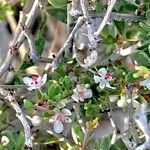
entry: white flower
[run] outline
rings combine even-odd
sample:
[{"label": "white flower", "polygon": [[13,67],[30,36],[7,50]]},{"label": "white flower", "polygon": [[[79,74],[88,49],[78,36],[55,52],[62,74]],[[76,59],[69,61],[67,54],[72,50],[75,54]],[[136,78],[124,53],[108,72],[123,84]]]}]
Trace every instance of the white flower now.
[{"label": "white flower", "polygon": [[41,118],[39,116],[35,115],[31,118],[29,115],[26,115],[26,116],[31,122],[34,126],[39,126],[41,123]]},{"label": "white flower", "polygon": [[97,51],[93,50],[95,51],[90,52],[92,53],[84,59],[84,62],[87,67],[92,66],[97,60],[98,56]]},{"label": "white flower", "polygon": [[99,83],[99,87],[102,89],[104,89],[106,87],[113,89],[115,89],[115,87],[110,86],[109,80],[110,81],[112,81],[112,77],[110,73],[109,74],[105,68],[101,68],[101,70],[100,68],[98,72],[99,76],[98,75],[94,75],[94,77],[95,83]]},{"label": "white flower", "polygon": [[63,110],[57,109],[56,108],[54,109],[55,115],[50,118],[49,121],[50,122],[54,123],[53,124],[53,129],[56,133],[60,133],[63,132],[64,128],[64,123],[70,123],[71,121],[71,119],[67,116],[71,116],[72,114],[70,110],[65,108],[61,109]]},{"label": "white flower", "polygon": [[34,126],[39,126],[41,123],[41,118],[40,117],[35,115],[35,116],[32,117],[31,121]]},{"label": "white flower", "polygon": [[85,85],[77,85],[75,89],[74,90],[73,89],[74,93],[71,97],[73,100],[77,102],[82,101],[83,103],[84,99],[87,99],[92,97],[92,90],[91,89],[87,89]]},{"label": "white flower", "polygon": [[1,143],[4,147],[5,146],[9,143],[9,140],[7,136],[2,136],[1,139]]},{"label": "white flower", "polygon": [[39,88],[45,84],[47,79],[47,74],[44,74],[43,77],[39,76],[25,77],[24,76],[23,81],[28,87],[29,85],[28,90],[30,91],[34,89],[38,89]]},{"label": "white flower", "polygon": [[146,86],[150,91],[150,78],[145,79],[147,80],[141,81],[140,82],[141,87],[142,86]]}]

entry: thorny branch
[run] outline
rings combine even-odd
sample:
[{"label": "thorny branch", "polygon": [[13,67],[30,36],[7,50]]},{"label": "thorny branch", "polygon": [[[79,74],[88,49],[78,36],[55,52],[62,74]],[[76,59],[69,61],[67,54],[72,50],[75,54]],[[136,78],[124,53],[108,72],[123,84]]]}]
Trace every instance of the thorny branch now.
[{"label": "thorny branch", "polygon": [[57,65],[59,57],[60,57],[67,47],[72,39],[73,39],[74,35],[77,31],[82,25],[85,19],[84,17],[79,17],[75,26],[72,31],[69,35],[66,41],[61,48],[53,60],[49,67],[51,68],[55,68],[56,64]]},{"label": "thorny branch", "polygon": [[[13,42],[10,47],[6,58],[4,62],[0,68],[0,77],[2,77],[2,76],[9,67],[9,66],[13,61],[15,58],[17,54],[17,51],[22,43],[24,38],[24,36],[23,32],[21,32],[18,38],[14,41]],[[30,28],[30,27],[34,20],[35,15],[36,15],[39,8],[39,0],[35,0],[32,7],[30,11],[27,15],[27,18],[25,22],[25,26],[28,28]]]},{"label": "thorny branch", "polygon": [[25,139],[25,146],[28,146],[26,147],[31,149],[33,145],[32,146],[32,141],[31,136],[30,127],[22,110],[16,100],[14,96],[12,95],[11,94],[11,93],[7,91],[2,88],[0,88],[0,94],[4,96],[6,100],[7,99],[8,100],[10,105],[11,105],[16,112],[16,116],[20,121],[21,122],[24,129]]}]

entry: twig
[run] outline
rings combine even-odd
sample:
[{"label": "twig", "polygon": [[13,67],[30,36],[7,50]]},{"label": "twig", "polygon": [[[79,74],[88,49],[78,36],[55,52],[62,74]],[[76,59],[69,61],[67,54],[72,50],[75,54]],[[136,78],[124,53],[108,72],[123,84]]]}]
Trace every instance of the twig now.
[{"label": "twig", "polygon": [[86,24],[88,33],[89,45],[90,49],[95,50],[97,48],[99,40],[98,36],[94,34],[95,30],[96,30],[94,24],[93,20],[90,18],[88,11],[85,5],[85,0],[80,0],[80,4],[83,12],[83,14],[86,20]]},{"label": "twig", "polygon": [[0,88],[6,89],[10,89],[23,88],[27,88],[29,86],[23,85],[0,85]]},{"label": "twig", "polygon": [[[7,56],[4,62],[0,68],[0,77],[2,77],[2,76],[9,67],[9,66],[13,61],[17,54],[17,51],[21,44],[22,44],[24,37],[24,36],[23,32],[21,32],[19,37],[15,40],[13,41],[12,46],[10,46]],[[39,4],[39,0],[35,0],[32,7],[30,11],[27,15],[27,18],[25,22],[25,25],[28,29],[31,25],[32,22],[33,24],[34,17],[37,13],[38,8]]]},{"label": "twig", "polygon": [[88,129],[86,129],[84,134],[84,138],[82,142],[82,145],[81,150],[86,150],[87,148],[87,141],[89,137],[90,136],[92,131]]},{"label": "twig", "polygon": [[116,53],[113,53],[101,62],[100,61],[100,65],[106,65],[110,62],[108,61],[113,62],[114,62],[118,60],[120,60],[125,56],[127,56],[131,54],[137,49],[143,46],[144,45],[140,42],[137,43],[129,47],[124,49],[119,49],[121,50]]},{"label": "twig", "polygon": [[108,7],[105,15],[98,29],[95,33],[96,36],[100,35],[101,32],[107,23],[111,12],[112,12],[112,10],[117,0],[110,0],[109,4],[108,2]]},{"label": "twig", "polygon": [[82,120],[81,116],[80,112],[81,113],[80,107],[78,103],[73,103],[73,107],[75,112],[76,118],[84,134],[85,132],[85,125],[83,119]]},{"label": "twig", "polygon": [[[146,20],[146,17],[142,16],[134,15],[135,14],[123,13],[111,12],[109,17],[108,20],[109,22],[110,20],[110,22],[114,20],[119,21],[131,21],[135,22],[139,21]],[[91,12],[93,11],[89,12],[89,17],[90,15],[91,19],[100,19],[98,18],[103,19],[105,15],[105,12]]]},{"label": "twig", "polygon": [[33,41],[33,36],[32,35],[26,27],[24,27],[26,26],[22,27],[23,31],[23,33],[27,39],[29,46],[30,50],[29,51],[29,55],[30,59],[34,62],[39,59],[39,57],[36,50],[36,47]]},{"label": "twig", "polygon": [[67,47],[72,39],[73,39],[74,35],[76,32],[82,25],[85,19],[83,18],[85,17],[79,17],[75,26],[72,31],[69,35],[66,41],[62,47],[61,47],[60,51],[59,51],[50,65],[50,68],[55,68],[55,66],[56,66],[58,62],[58,58],[60,57]]},{"label": "twig", "polygon": [[43,108],[45,107],[39,106],[37,103],[36,105],[35,103],[34,108],[43,112],[48,112],[50,115],[54,115],[56,113],[52,110],[47,109],[49,108]]},{"label": "twig", "polygon": [[30,127],[22,110],[21,109],[14,96],[12,96],[10,92],[5,90],[2,88],[0,88],[0,94],[4,96],[6,100],[7,99],[8,100],[10,104],[16,112],[16,116],[20,121],[21,122],[24,129],[25,139],[25,144],[28,148],[32,148],[33,147],[32,142],[31,136]]},{"label": "twig", "polygon": [[134,99],[132,86],[131,85],[127,85],[126,88],[126,98],[132,99],[131,100],[130,104],[129,102],[128,104],[128,108],[129,122],[129,128],[131,132],[132,136],[133,134],[133,138],[134,138],[136,143],[140,143],[137,132],[135,128],[134,113],[133,101]]},{"label": "twig", "polygon": [[127,48],[123,49],[121,48],[119,52],[121,56],[125,56],[129,55],[138,48],[142,46],[142,43],[140,42],[137,43]]}]

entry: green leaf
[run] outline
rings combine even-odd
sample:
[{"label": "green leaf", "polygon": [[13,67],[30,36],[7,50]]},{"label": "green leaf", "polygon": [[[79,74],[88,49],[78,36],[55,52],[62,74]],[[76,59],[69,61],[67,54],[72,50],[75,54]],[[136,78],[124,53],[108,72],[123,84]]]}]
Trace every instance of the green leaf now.
[{"label": "green leaf", "polygon": [[95,4],[95,10],[98,11],[102,11],[104,6],[103,2],[99,1],[96,1]]},{"label": "green leaf", "polygon": [[65,77],[65,72],[62,66],[57,66],[55,70],[55,72],[57,72],[61,77]]},{"label": "green leaf", "polygon": [[114,19],[114,23],[116,27],[121,34],[123,34],[125,30],[125,22],[123,21],[115,21]]},{"label": "green leaf", "polygon": [[112,25],[110,25],[108,26],[109,32],[112,37],[116,38],[117,34],[118,34],[117,29],[113,23]]},{"label": "green leaf", "polygon": [[35,45],[37,49],[38,54],[41,55],[44,49],[45,42],[45,38],[44,38],[42,33],[39,31],[37,35],[34,40],[35,44]]},{"label": "green leaf", "polygon": [[62,92],[61,86],[57,83],[55,83],[51,84],[48,88],[48,95],[50,99],[60,99],[61,95],[60,95]]},{"label": "green leaf", "polygon": [[149,8],[146,12],[146,17],[149,22],[150,20],[150,10]]},{"label": "green leaf", "polygon": [[135,72],[136,71],[132,72],[134,71],[130,72],[125,76],[125,82],[128,83],[132,83],[138,80],[138,78],[134,78],[133,75]]},{"label": "green leaf", "polygon": [[25,99],[23,101],[23,106],[27,111],[31,111],[33,109],[33,105],[29,100]]},{"label": "green leaf", "polygon": [[84,137],[81,129],[79,125],[78,124],[74,124],[73,126],[72,124],[72,128],[71,131],[74,142],[77,144],[80,142],[82,142]]},{"label": "green leaf", "polygon": [[109,150],[111,145],[111,140],[109,136],[105,137],[104,136],[101,140],[100,144],[101,150]]},{"label": "green leaf", "polygon": [[61,7],[67,5],[68,1],[69,0],[48,0],[49,3],[53,6],[57,7]]},{"label": "green leaf", "polygon": [[21,131],[18,137],[17,142],[15,148],[17,150],[23,150],[24,146],[25,139],[23,131],[22,133]]},{"label": "green leaf", "polygon": [[47,11],[49,14],[53,16],[57,19],[65,23],[67,23],[67,10],[62,8],[48,8]]},{"label": "green leaf", "polygon": [[89,145],[94,144],[96,139],[95,138],[95,134],[94,133],[88,138],[86,143]]},{"label": "green leaf", "polygon": [[67,76],[63,77],[65,78],[60,79],[60,83],[62,84],[63,88],[67,90],[68,91],[70,91],[72,87],[72,82],[71,82],[69,77]]},{"label": "green leaf", "polygon": [[134,60],[136,60],[139,66],[144,66],[150,68],[150,58],[145,52],[138,50],[136,50],[136,51],[131,54],[133,55],[131,55]]},{"label": "green leaf", "polygon": [[150,32],[150,26],[145,23],[141,22],[139,24],[143,29],[144,30],[147,32]]}]

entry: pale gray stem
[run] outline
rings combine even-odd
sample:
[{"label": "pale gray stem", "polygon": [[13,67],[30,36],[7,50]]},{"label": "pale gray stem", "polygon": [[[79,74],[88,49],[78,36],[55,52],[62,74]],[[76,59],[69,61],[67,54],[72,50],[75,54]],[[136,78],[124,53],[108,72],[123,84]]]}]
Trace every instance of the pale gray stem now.
[{"label": "pale gray stem", "polygon": [[58,60],[59,58],[68,46],[70,42],[73,38],[76,32],[82,25],[85,19],[83,18],[85,17],[79,17],[75,26],[72,31],[69,35],[66,41],[63,45],[59,51],[50,65],[50,68],[55,68],[56,64],[57,66]]},{"label": "pale gray stem", "polygon": [[[2,77],[2,76],[9,67],[9,66],[13,61],[15,58],[16,57],[18,48],[19,48],[23,41],[24,36],[23,32],[21,32],[18,38],[14,41],[13,41],[12,45],[9,50],[6,58],[4,62],[0,68],[0,77]],[[35,0],[32,7],[30,11],[27,15],[27,18],[25,22],[25,26],[28,28],[29,28],[34,19],[33,19],[37,13],[39,4],[39,0]]]},{"label": "pale gray stem", "polygon": [[95,33],[96,36],[100,35],[100,34],[107,23],[111,12],[112,12],[112,10],[117,0],[110,0],[110,2],[109,2],[107,10],[105,15],[98,29]]},{"label": "pale gray stem", "polygon": [[33,146],[31,136],[30,127],[22,110],[16,100],[14,96],[11,95],[9,91],[7,91],[2,88],[0,88],[0,94],[4,96],[6,100],[7,99],[9,102],[9,103],[15,111],[16,112],[16,116],[20,121],[21,122],[24,129],[25,139],[25,144],[28,148],[32,148]]}]

